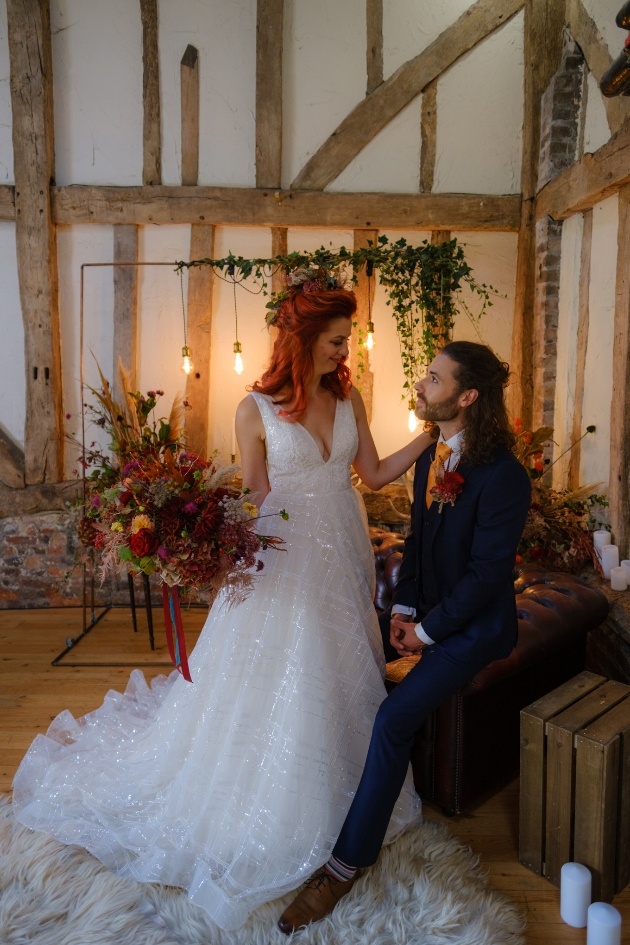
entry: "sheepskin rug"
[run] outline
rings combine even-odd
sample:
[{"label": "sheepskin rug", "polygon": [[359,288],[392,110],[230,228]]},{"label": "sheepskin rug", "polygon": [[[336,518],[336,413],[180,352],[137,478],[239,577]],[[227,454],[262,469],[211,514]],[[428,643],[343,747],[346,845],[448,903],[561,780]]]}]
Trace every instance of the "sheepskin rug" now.
[{"label": "sheepskin rug", "polygon": [[329,918],[288,938],[276,928],[276,921],[291,896],[259,908],[241,929],[227,933],[219,929],[177,889],[137,883],[114,875],[83,849],[65,846],[14,822],[9,797],[0,798],[0,944],[5,945],[217,945],[281,945],[290,941],[298,945],[523,945],[524,920],[506,898],[489,888],[475,855],[450,835],[446,825],[429,821],[404,833],[395,843],[383,849],[377,864],[363,875]]}]

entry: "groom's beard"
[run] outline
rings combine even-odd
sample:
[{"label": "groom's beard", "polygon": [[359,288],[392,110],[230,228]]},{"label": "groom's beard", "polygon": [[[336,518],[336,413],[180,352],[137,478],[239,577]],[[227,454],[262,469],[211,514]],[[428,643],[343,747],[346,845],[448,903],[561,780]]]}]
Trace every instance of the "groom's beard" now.
[{"label": "groom's beard", "polygon": [[453,420],[458,416],[460,409],[458,402],[461,391],[451,397],[441,401],[428,404],[422,400],[418,393],[415,411],[416,417],[421,420],[439,423]]}]

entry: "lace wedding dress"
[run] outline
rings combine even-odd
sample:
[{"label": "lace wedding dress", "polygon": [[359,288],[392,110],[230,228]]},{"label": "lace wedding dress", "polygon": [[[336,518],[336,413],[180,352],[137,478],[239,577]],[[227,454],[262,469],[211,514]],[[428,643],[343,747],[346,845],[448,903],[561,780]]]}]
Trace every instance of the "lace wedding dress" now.
[{"label": "lace wedding dress", "polygon": [[[225,930],[241,926],[255,907],[294,889],[329,857],[361,775],[376,710],[384,697],[382,644],[373,604],[374,562],[361,498],[349,484],[349,466],[357,448],[357,433],[351,401],[337,401],[331,457],[326,462],[306,428],[279,419],[269,396],[254,394],[266,429],[270,490],[260,514],[286,509],[290,519],[262,518],[259,526],[286,539],[286,551],[268,550],[253,590],[243,603],[229,608],[219,594],[190,659],[192,685],[175,672],[148,687],[140,670],[133,671],[125,694],[109,691],[102,707],[78,720],[65,710],[53,722],[46,735],[37,736],[21,764],[14,780],[14,810],[21,823],[87,849],[112,870],[137,880],[179,886]],[[391,821],[387,840],[391,840],[408,822],[421,819],[419,801],[408,777]]]}]

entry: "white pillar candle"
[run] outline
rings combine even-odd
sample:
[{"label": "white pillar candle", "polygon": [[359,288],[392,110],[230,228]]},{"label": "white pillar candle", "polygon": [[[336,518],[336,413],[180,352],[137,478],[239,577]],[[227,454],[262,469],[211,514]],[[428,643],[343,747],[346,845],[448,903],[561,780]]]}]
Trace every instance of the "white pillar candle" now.
[{"label": "white pillar candle", "polygon": [[601,529],[593,531],[593,546],[601,562],[601,550],[604,545],[611,544],[611,532],[605,529]]},{"label": "white pillar candle", "polygon": [[627,579],[628,573],[625,568],[620,566],[611,568],[611,590],[622,591],[627,590]]},{"label": "white pillar candle", "polygon": [[236,443],[235,424],[235,420],[234,418],[232,423],[231,438],[231,461],[234,462],[236,454]]},{"label": "white pillar candle", "polygon": [[597,902],[589,905],[587,919],[587,940],[586,945],[621,945],[621,914],[613,906],[603,902]]},{"label": "white pillar candle", "polygon": [[620,565],[626,572],[626,577],[628,585],[630,585],[630,560],[626,559],[621,561]]},{"label": "white pillar candle", "polygon": [[619,550],[617,545],[607,544],[601,548],[601,561],[604,577],[609,580],[611,576],[611,569],[619,567]]},{"label": "white pillar candle", "polygon": [[564,864],[561,869],[560,898],[560,914],[565,923],[577,928],[584,928],[587,923],[587,913],[591,899],[591,874],[587,867],[578,863],[570,862]]}]

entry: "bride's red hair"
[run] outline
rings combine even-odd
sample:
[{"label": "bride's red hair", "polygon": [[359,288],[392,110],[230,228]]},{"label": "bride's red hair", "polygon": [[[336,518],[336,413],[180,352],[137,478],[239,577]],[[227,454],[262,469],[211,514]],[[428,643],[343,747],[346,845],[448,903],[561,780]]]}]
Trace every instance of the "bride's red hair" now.
[{"label": "bride's red hair", "polygon": [[[342,317],[352,318],[356,311],[357,303],[353,292],[342,289],[317,292],[305,292],[300,288],[289,290],[289,297],[281,304],[275,324],[278,330],[272,353],[270,365],[261,378],[252,385],[252,390],[272,396],[275,403],[284,405],[280,415],[291,421],[298,421],[305,411],[307,404],[306,386],[312,377],[314,369],[312,351],[316,340],[333,320]],[[350,371],[345,363],[340,363],[335,371],[322,376],[321,385],[339,399],[347,399],[352,385]]]}]

